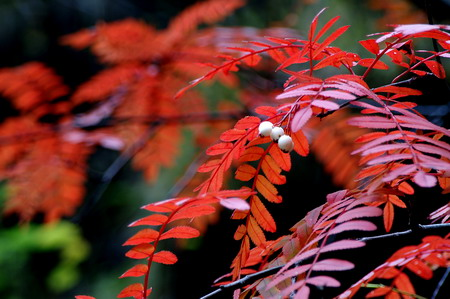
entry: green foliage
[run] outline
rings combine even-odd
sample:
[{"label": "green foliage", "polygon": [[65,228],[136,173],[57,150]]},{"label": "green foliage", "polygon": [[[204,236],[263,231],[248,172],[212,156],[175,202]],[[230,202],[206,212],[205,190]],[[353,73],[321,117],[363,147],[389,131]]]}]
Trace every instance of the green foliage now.
[{"label": "green foliage", "polygon": [[[0,293],[2,298],[22,298],[21,294],[28,293],[23,282],[29,280],[34,280],[39,281],[43,278],[49,290],[54,294],[60,293],[66,291],[74,286],[80,279],[79,264],[85,260],[89,253],[89,246],[81,235],[78,227],[74,224],[67,221],[60,222],[44,226],[32,224],[22,227],[14,227],[0,231]],[[28,275],[34,271],[32,265],[36,263],[47,264],[48,276],[44,278]],[[58,252],[58,260],[52,260],[55,256],[50,254]],[[29,285],[31,288],[36,287],[33,283]],[[40,298],[38,294],[36,298]]]}]

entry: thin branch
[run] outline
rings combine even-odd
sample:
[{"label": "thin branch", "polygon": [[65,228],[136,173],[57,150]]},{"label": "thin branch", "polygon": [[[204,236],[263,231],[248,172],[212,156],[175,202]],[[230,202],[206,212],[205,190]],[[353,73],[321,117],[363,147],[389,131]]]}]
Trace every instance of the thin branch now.
[{"label": "thin branch", "polygon": [[225,285],[219,286],[219,288],[212,292],[200,298],[200,299],[204,299],[209,298],[225,290],[231,289],[232,290],[237,289],[244,286],[257,280],[274,274],[278,272],[283,266],[284,265],[280,266],[279,266],[260,271],[246,276],[229,284]]},{"label": "thin branch", "polygon": [[[219,286],[216,290],[200,298],[200,299],[204,299],[209,298],[226,290],[234,290],[249,284],[263,278],[267,277],[276,273],[281,269],[284,265],[279,266],[260,271],[246,276],[240,279],[228,284]],[[418,227],[414,229],[410,229],[405,231],[387,234],[376,236],[361,238],[356,240],[365,242],[396,237],[416,233],[421,230],[428,230],[444,228],[450,228],[450,223],[444,223],[441,224],[418,225]],[[441,287],[445,280],[448,275],[447,270],[445,277],[442,278],[438,287],[434,293],[439,292],[439,288]]]},{"label": "thin branch", "polygon": [[405,231],[397,232],[386,234],[376,236],[366,237],[357,240],[365,242],[375,240],[392,238],[407,235],[412,233],[416,233],[421,230],[427,230],[443,228],[450,228],[450,223],[444,223],[442,224],[441,224],[418,225],[417,228],[411,229]]},{"label": "thin branch", "polygon": [[[428,20],[428,22],[430,25],[434,25],[434,23],[432,13],[432,5],[430,0],[425,0],[425,8]],[[437,40],[436,39],[432,39],[433,47],[435,52],[439,52]],[[440,64],[442,64],[440,57],[441,56],[437,56],[436,59],[436,61]]]},{"label": "thin branch", "polygon": [[446,280],[450,274],[450,267],[448,268],[447,268],[444,274],[438,283],[435,290],[434,291],[431,298],[429,299],[436,299],[442,286],[443,286]]},{"label": "thin branch", "polygon": [[117,158],[113,162],[104,172],[100,179],[100,183],[96,188],[91,195],[91,199],[86,201],[89,205],[85,205],[77,215],[73,217],[72,221],[77,222],[85,213],[87,209],[91,209],[100,199],[113,179],[118,173],[134,155],[142,149],[150,138],[154,135],[158,127],[156,124],[152,124],[140,137],[140,138],[127,149]]},{"label": "thin branch", "polygon": [[202,151],[188,167],[181,178],[177,180],[173,187],[169,190],[167,198],[170,198],[177,197],[189,183],[193,178],[197,172],[197,170],[201,164],[203,164],[208,158],[204,151],[203,153]]}]

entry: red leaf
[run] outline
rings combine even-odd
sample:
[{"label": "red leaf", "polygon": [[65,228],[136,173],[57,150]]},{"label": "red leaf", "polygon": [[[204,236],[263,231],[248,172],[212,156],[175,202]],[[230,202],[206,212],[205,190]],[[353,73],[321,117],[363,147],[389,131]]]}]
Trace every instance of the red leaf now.
[{"label": "red leaf", "polygon": [[222,164],[222,160],[220,159],[214,159],[210,160],[200,166],[197,171],[203,173],[210,172],[216,169]]},{"label": "red leaf", "polygon": [[435,154],[439,155],[448,159],[450,159],[450,151],[431,145],[425,144],[421,144],[417,143],[412,146],[419,151],[429,153]]},{"label": "red leaf", "polygon": [[119,277],[119,278],[130,277],[139,277],[145,275],[148,270],[148,266],[144,264],[139,264],[134,266]]},{"label": "red leaf", "polygon": [[220,140],[226,142],[238,140],[246,134],[246,130],[238,129],[231,129],[222,133],[220,137]]},{"label": "red leaf", "polygon": [[379,46],[377,42],[373,39],[368,39],[370,40],[363,40],[358,42],[367,50],[372,53],[376,55],[379,53]]},{"label": "red leaf", "polygon": [[256,113],[262,115],[269,117],[272,117],[276,115],[277,114],[277,110],[275,107],[269,106],[259,106],[261,107],[257,107],[255,110]]},{"label": "red leaf", "polygon": [[377,93],[385,92],[386,93],[391,93],[400,94],[404,96],[418,95],[422,95],[422,92],[418,90],[410,88],[404,87],[395,86],[389,85],[391,86],[384,86],[376,88],[373,91]]},{"label": "red leaf", "polygon": [[[385,144],[377,146],[364,150],[361,155],[364,156],[375,153],[383,153],[389,151],[400,149],[405,149],[409,147],[409,144],[405,143],[398,143],[394,144]],[[359,152],[357,151],[359,150],[352,152],[352,154]]]},{"label": "red leaf", "polygon": [[245,225],[244,224],[240,224],[242,225],[239,225],[234,235],[234,239],[236,240],[240,240],[246,235],[247,229]]},{"label": "red leaf", "polygon": [[291,123],[291,129],[294,133],[300,130],[306,123],[311,117],[313,114],[312,107],[308,106],[304,108],[299,110],[294,116]]},{"label": "red leaf", "polygon": [[[311,102],[311,105],[317,107],[326,109],[331,110],[336,110],[340,108],[340,106],[336,103],[330,101],[324,100],[315,100]],[[321,95],[325,96],[322,92]]]},{"label": "red leaf", "polygon": [[178,258],[176,256],[176,255],[169,251],[160,251],[153,255],[153,262],[155,262],[169,265],[171,264],[175,264],[178,260]]},{"label": "red leaf", "polygon": [[383,213],[384,224],[386,232],[388,232],[391,230],[394,218],[394,208],[392,203],[388,202],[387,202],[384,208]]},{"label": "red leaf", "polygon": [[220,204],[225,207],[229,209],[234,210],[246,211],[250,209],[250,205],[244,200],[240,198],[235,197],[233,198],[221,198],[220,200]]},{"label": "red leaf", "polygon": [[261,57],[257,54],[253,54],[249,55],[244,59],[243,60],[247,65],[251,66],[255,66],[261,61]]},{"label": "red leaf", "polygon": [[264,152],[264,149],[260,147],[256,146],[250,146],[252,147],[248,147],[241,155],[239,159],[239,162],[255,161],[260,159],[262,156]]},{"label": "red leaf", "polygon": [[399,160],[412,159],[412,154],[391,154],[389,155],[384,155],[380,157],[372,159],[373,160],[368,161],[367,165],[373,165],[387,162],[391,162]]},{"label": "red leaf", "polygon": [[117,296],[119,298],[133,297],[137,299],[144,299],[144,288],[142,284],[140,283],[135,283],[123,289]]},{"label": "red leaf", "polygon": [[420,277],[427,280],[431,279],[433,277],[433,273],[432,269],[419,259],[414,259],[414,260],[406,264],[406,267],[411,271]]},{"label": "red leaf", "polygon": [[[336,22],[340,17],[341,16],[337,16],[335,17],[334,17],[330,20],[323,26],[322,27],[318,33],[314,38],[314,41],[316,41],[320,39]],[[321,12],[315,17],[318,17],[322,11]]]},{"label": "red leaf", "polygon": [[126,251],[125,256],[130,257],[128,258],[139,259],[147,258],[153,253],[155,249],[153,245],[151,244],[140,244],[130,249],[127,253]]},{"label": "red leaf", "polygon": [[83,295],[77,295],[76,294],[75,299],[96,299],[95,297]]},{"label": "red leaf", "polygon": [[376,226],[372,223],[368,221],[360,220],[354,220],[356,221],[351,221],[345,222],[337,226],[331,230],[330,230],[329,234],[337,234],[346,231],[356,230],[367,231],[371,231],[376,230]]},{"label": "red leaf", "polygon": [[396,124],[390,119],[384,117],[378,116],[361,116],[359,117],[353,117],[347,122],[351,125],[365,128],[386,129],[396,128]]},{"label": "red leaf", "polygon": [[200,233],[197,229],[187,226],[176,226],[167,231],[161,235],[160,240],[168,239],[171,238],[175,238],[186,239],[198,237]]},{"label": "red leaf", "polygon": [[152,242],[158,238],[159,234],[159,232],[152,229],[143,229],[130,238],[123,244],[124,246],[129,245],[138,245],[144,243],[148,243]]},{"label": "red leaf", "polygon": [[260,192],[262,196],[268,200],[268,201],[276,203],[280,203],[282,200],[281,196],[278,195],[278,192],[274,185],[267,180],[267,178],[262,175],[258,175],[256,181],[256,189]]},{"label": "red leaf", "polygon": [[444,79],[445,77],[445,71],[442,65],[436,61],[434,60],[428,60],[424,62],[427,67],[432,71],[434,75],[440,79]]},{"label": "red leaf", "polygon": [[135,221],[128,225],[131,227],[142,225],[157,226],[162,224],[166,222],[168,218],[166,215],[158,214],[152,214],[152,215],[145,217]]},{"label": "red leaf", "polygon": [[252,166],[248,164],[241,164],[237,169],[235,174],[235,178],[242,181],[248,181],[252,179],[253,179],[256,174],[256,169]]},{"label": "red leaf", "polygon": [[340,286],[340,282],[333,278],[328,276],[314,276],[316,277],[312,277],[306,280],[306,283],[321,287],[338,287]]},{"label": "red leaf", "polygon": [[394,280],[394,284],[398,289],[406,292],[411,294],[415,294],[415,290],[408,276],[404,273],[400,273]]},{"label": "red leaf", "polygon": [[[357,98],[352,94],[347,92],[346,92],[338,90],[325,90],[327,91],[320,92],[320,95],[325,97],[329,97],[337,99],[349,100],[353,100]],[[336,110],[340,108],[339,104],[333,103],[335,105],[331,105],[336,108],[335,109],[324,107],[323,108],[329,109],[332,110]],[[318,101],[316,100],[312,102],[312,104],[313,106],[315,102],[317,102]],[[319,105],[314,105],[320,107]]]},{"label": "red leaf", "polygon": [[259,198],[258,196],[254,195],[253,197],[252,195],[251,206],[251,212],[260,226],[265,230],[271,232],[276,232],[276,224],[273,218],[270,213],[266,208]]},{"label": "red leaf", "polygon": [[178,211],[174,214],[170,220],[170,222],[181,219],[190,219],[202,216],[209,215],[215,212],[216,210],[213,206],[207,205],[198,205],[196,206],[192,206],[184,208]]},{"label": "red leaf", "polygon": [[368,67],[372,66],[373,67],[375,69],[379,69],[386,70],[390,67],[383,62],[379,60],[373,65],[371,64],[376,60],[372,58],[365,58],[367,59],[362,59],[357,62],[357,64],[364,67]]},{"label": "red leaf", "polygon": [[269,181],[274,184],[285,184],[286,182],[286,177],[280,174],[281,173],[281,169],[280,167],[270,155],[266,155],[262,161],[261,164],[261,168]]},{"label": "red leaf", "polygon": [[318,48],[314,50],[312,57],[313,59],[317,58],[318,55],[335,40],[345,32],[350,26],[348,25],[346,26],[344,26],[337,29],[321,43],[320,44]]},{"label": "red leaf", "polygon": [[384,287],[380,287],[373,290],[366,295],[366,298],[371,298],[376,297],[383,296],[390,292],[391,292],[392,288],[383,286]]},{"label": "red leaf", "polygon": [[436,185],[437,181],[436,177],[425,173],[426,172],[420,171],[418,171],[414,176],[413,180],[418,186],[426,188],[433,187]]},{"label": "red leaf", "polygon": [[242,129],[246,129],[253,128],[259,125],[261,122],[260,118],[253,116],[246,116],[238,121],[233,128],[241,130]]},{"label": "red leaf", "polygon": [[[298,153],[300,155],[306,157],[309,153],[309,144],[307,139],[303,132],[300,129],[296,132],[291,134],[291,137],[294,143],[294,151]],[[283,166],[282,169],[284,170]]]},{"label": "red leaf", "polygon": [[[281,149],[277,146],[274,146],[270,147],[269,152],[272,157],[275,161],[281,168],[281,169],[285,171],[289,171],[291,168],[291,159],[289,153],[285,153],[281,151]],[[295,140],[295,137],[292,137],[293,140]],[[293,136],[297,133],[290,135]],[[294,151],[295,149],[295,143],[294,145]],[[296,133],[301,132],[300,130]]]},{"label": "red leaf", "polygon": [[266,242],[266,239],[264,233],[253,216],[249,216],[249,221],[247,227],[247,232],[253,243],[258,246],[259,245]]},{"label": "red leaf", "polygon": [[340,271],[349,270],[354,268],[354,264],[348,261],[337,259],[325,259],[327,260],[322,260],[312,265],[312,270],[317,271]]},{"label": "red leaf", "polygon": [[233,143],[227,142],[223,143],[219,143],[214,145],[210,147],[206,150],[206,154],[210,156],[219,155],[223,154],[227,152],[231,149],[233,148]]},{"label": "red leaf", "polygon": [[333,251],[338,250],[345,250],[349,249],[358,248],[365,246],[365,243],[361,241],[353,240],[340,240],[327,245],[326,246],[322,248],[321,253]]}]

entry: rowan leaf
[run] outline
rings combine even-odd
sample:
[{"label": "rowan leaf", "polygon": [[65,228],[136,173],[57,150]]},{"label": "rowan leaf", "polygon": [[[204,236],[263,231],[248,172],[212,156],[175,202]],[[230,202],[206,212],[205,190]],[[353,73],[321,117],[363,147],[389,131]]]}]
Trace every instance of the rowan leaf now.
[{"label": "rowan leaf", "polygon": [[226,153],[233,148],[233,143],[229,142],[221,142],[210,147],[206,150],[206,154],[210,156],[219,155]]},{"label": "rowan leaf", "polygon": [[294,116],[291,123],[291,129],[294,133],[298,131],[306,124],[313,114],[313,112],[310,106],[307,106],[307,107],[300,109]]},{"label": "rowan leaf", "polygon": [[276,188],[273,184],[268,181],[266,177],[262,175],[258,175],[256,181],[256,188],[261,194],[261,195],[269,201],[275,203],[280,203],[282,200],[281,196],[278,195],[278,192]]},{"label": "rowan leaf", "polygon": [[384,224],[386,232],[389,232],[391,229],[393,224],[394,216],[394,207],[392,203],[391,202],[387,202],[383,210],[383,214]]},{"label": "rowan leaf", "polygon": [[144,264],[139,264],[134,266],[121,275],[119,278],[130,277],[138,277],[143,276],[147,273],[148,269],[148,266]]},{"label": "rowan leaf", "polygon": [[156,226],[160,225],[164,223],[168,220],[168,217],[166,215],[160,214],[154,214],[150,215],[135,221],[128,225],[130,227],[138,226],[143,225]]},{"label": "rowan leaf", "polygon": [[266,242],[266,239],[264,233],[253,216],[249,216],[249,221],[247,227],[247,232],[250,238],[255,245],[258,246]]},{"label": "rowan leaf", "polygon": [[365,246],[365,243],[361,241],[353,240],[341,240],[328,244],[322,248],[321,253],[323,253],[338,250],[342,250],[358,248]]},{"label": "rowan leaf", "polygon": [[327,276],[322,276],[318,275],[320,276],[315,276],[310,278],[306,280],[306,283],[314,285],[320,287],[338,287],[341,285],[339,281],[331,277]]},{"label": "rowan leaf", "polygon": [[163,250],[158,252],[153,255],[153,262],[155,262],[168,265],[175,264],[178,260],[178,259],[175,254],[171,253],[173,252]]},{"label": "rowan leaf", "polygon": [[127,257],[135,259],[142,259],[147,258],[152,254],[154,253],[155,249],[155,248],[152,244],[144,243],[136,246],[135,246],[127,252],[125,254]]},{"label": "rowan leaf", "polygon": [[261,164],[261,168],[269,181],[274,184],[278,184],[278,185],[287,183],[286,182],[286,177],[280,174],[281,172],[281,168],[270,155],[266,155],[262,161]]},{"label": "rowan leaf", "polygon": [[248,181],[252,179],[253,179],[257,172],[255,168],[252,166],[248,164],[241,164],[237,169],[235,174],[235,178],[242,181]]},{"label": "rowan leaf", "polygon": [[261,227],[265,230],[269,232],[276,232],[276,225],[275,221],[270,213],[261,201],[257,195],[253,195],[251,201],[251,212],[255,219]]},{"label": "rowan leaf", "polygon": [[131,285],[130,285],[122,290],[117,296],[117,298],[122,298],[133,297],[137,299],[144,299],[144,288],[142,284],[140,283],[135,283]]},{"label": "rowan leaf", "polygon": [[260,118],[253,116],[247,116],[245,117],[240,119],[234,126],[235,129],[242,130],[253,128],[258,126],[261,122]]},{"label": "rowan leaf", "polygon": [[159,232],[155,230],[147,228],[141,230],[131,237],[123,244],[124,246],[129,245],[138,245],[144,243],[149,243],[155,241],[159,236]]},{"label": "rowan leaf", "polygon": [[354,264],[348,261],[337,259],[326,259],[318,262],[312,265],[312,270],[317,271],[340,271],[349,270],[354,268]]},{"label": "rowan leaf", "polygon": [[369,39],[367,40],[363,40],[358,42],[364,47],[364,48],[373,54],[378,55],[379,51],[379,47],[377,42],[373,39]]},{"label": "rowan leaf", "polygon": [[351,125],[360,127],[364,128],[383,129],[389,129],[396,128],[396,124],[390,119],[384,117],[378,116],[360,116],[358,117],[353,117],[347,122]]},{"label": "rowan leaf", "polygon": [[201,233],[196,229],[192,227],[188,226],[176,226],[163,233],[159,239],[162,240],[172,238],[186,239],[198,237]]},{"label": "rowan leaf", "polygon": [[170,220],[170,222],[175,221],[181,219],[190,219],[197,218],[197,217],[209,215],[216,212],[216,208],[210,205],[195,205],[193,206],[186,207],[184,208],[179,210],[175,213],[173,215]]},{"label": "rowan leaf", "polygon": [[231,129],[224,132],[220,135],[220,140],[226,142],[234,141],[239,139],[243,137],[246,133],[246,130],[240,129]]},{"label": "rowan leaf", "polygon": [[[287,153],[282,152],[280,148],[277,146],[274,146],[270,147],[269,152],[271,156],[274,160],[280,167],[282,170],[286,171],[290,171],[291,167],[291,159],[289,154]],[[305,149],[302,149],[302,154],[304,150]],[[295,137],[293,137],[293,140],[295,140]],[[295,146],[294,149],[295,151]]]},{"label": "rowan leaf", "polygon": [[244,200],[240,198],[234,197],[232,198],[221,198],[220,200],[220,204],[225,207],[232,210],[246,211],[250,209],[250,205]]},{"label": "rowan leaf", "polygon": [[352,221],[348,221],[341,224],[330,230],[329,235],[336,234],[346,231],[350,231],[354,230],[361,231],[372,231],[376,230],[376,226],[372,223],[368,221],[358,220],[354,220]]},{"label": "rowan leaf", "polygon": [[418,186],[426,188],[433,187],[436,185],[437,181],[436,177],[425,173],[424,171],[418,171],[414,176],[413,180]]},{"label": "rowan leaf", "polygon": [[264,152],[264,149],[260,147],[256,146],[253,146],[246,148],[239,158],[239,162],[243,162],[254,161],[259,160],[262,156]]}]

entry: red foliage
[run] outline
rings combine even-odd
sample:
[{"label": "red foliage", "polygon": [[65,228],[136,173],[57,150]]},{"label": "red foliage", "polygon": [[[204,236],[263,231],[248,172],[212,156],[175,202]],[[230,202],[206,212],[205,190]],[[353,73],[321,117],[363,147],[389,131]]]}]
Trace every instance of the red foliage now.
[{"label": "red foliage", "polygon": [[[188,222],[214,213],[218,204],[233,210],[232,218],[239,222],[234,237],[241,245],[231,265],[231,272],[222,278],[237,281],[246,275],[272,269],[278,271],[237,287],[233,296],[287,297],[308,298],[313,287],[340,287],[340,280],[331,276],[334,272],[354,269],[352,262],[331,256],[335,251],[360,248],[366,243],[342,233],[375,231],[378,227],[366,218],[383,216],[385,232],[394,229],[396,208],[407,208],[404,199],[415,193],[415,188],[440,188],[448,194],[450,165],[449,130],[432,123],[416,110],[416,104],[408,100],[421,96],[422,92],[402,85],[414,79],[399,80],[407,76],[420,77],[425,75],[445,79],[445,71],[437,57],[449,57],[450,26],[421,24],[401,25],[360,43],[371,55],[366,58],[331,45],[349,29],[349,25],[333,29],[339,18],[334,17],[319,28],[319,13],[313,18],[306,38],[269,37],[226,49],[223,55],[216,56],[219,32],[197,30],[199,24],[216,22],[244,4],[241,0],[208,0],[194,5],[180,14],[162,31],[143,22],[131,19],[107,23],[63,37],[62,42],[77,49],[88,47],[107,67],[68,95],[68,89],[54,72],[39,63],[31,63],[17,68],[0,70],[0,91],[20,116],[7,118],[1,125],[0,177],[7,179],[10,195],[5,212],[19,214],[22,220],[29,221],[38,213],[43,213],[48,222],[73,214],[83,199],[87,159],[94,146],[99,145],[121,151],[120,162],[128,160],[150,180],[157,179],[160,168],[172,165],[181,145],[183,125],[192,125],[194,133],[222,130],[217,142],[206,149],[208,159],[195,169],[205,176],[191,195],[149,204],[142,207],[151,213],[129,225],[142,227],[122,245],[132,246],[125,256],[142,261],[124,273],[120,277],[138,277],[142,282],[130,284],[117,297],[147,298],[151,291],[148,278],[153,262],[171,265],[179,259],[172,251],[159,249],[159,242],[168,239],[190,239],[200,236],[200,231]],[[274,240],[269,239],[278,226],[267,204],[284,202],[277,187],[286,183],[286,174],[294,167],[291,155],[309,156],[311,149],[337,183],[348,188],[328,195],[326,203],[312,210],[292,228],[290,233]],[[436,267],[448,267],[448,237],[427,236],[420,245],[405,247],[341,295],[353,296],[359,289],[376,278],[392,280],[391,286],[381,286],[369,293],[367,297],[384,296],[394,298],[404,294],[414,294],[415,290],[404,268],[425,279],[430,279]],[[247,90],[246,109],[230,110],[218,105],[218,111],[209,111],[200,93],[187,91],[204,81],[218,79],[231,87],[238,79],[233,74],[243,68],[256,68],[268,61],[276,63],[276,70],[288,75],[282,90],[264,106]],[[386,70],[395,65],[401,72],[384,86],[371,87],[365,78],[375,69]],[[413,42],[420,38],[435,39],[444,50],[417,51]],[[450,208],[448,203],[430,215],[431,220],[449,222]],[[234,172],[234,178],[247,186],[232,191],[225,184]],[[234,126],[224,129],[212,123],[217,120],[230,121],[230,117],[238,119]],[[73,109],[84,105],[91,109],[79,115],[72,115]],[[44,118],[53,115],[58,120],[51,124]],[[184,83],[199,76],[188,86]]]}]

